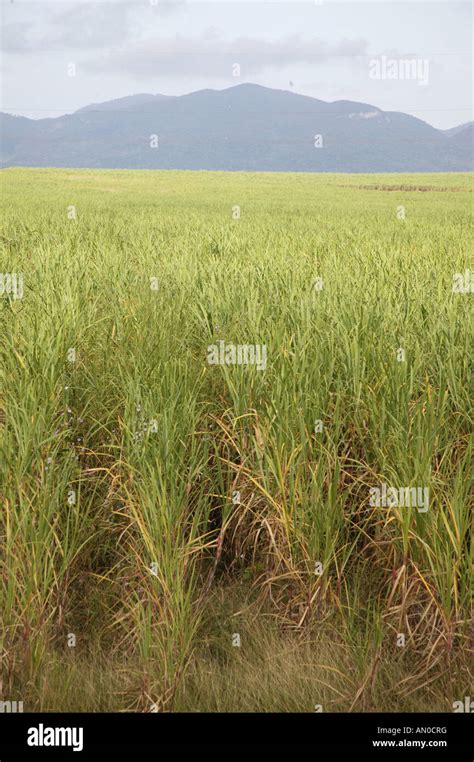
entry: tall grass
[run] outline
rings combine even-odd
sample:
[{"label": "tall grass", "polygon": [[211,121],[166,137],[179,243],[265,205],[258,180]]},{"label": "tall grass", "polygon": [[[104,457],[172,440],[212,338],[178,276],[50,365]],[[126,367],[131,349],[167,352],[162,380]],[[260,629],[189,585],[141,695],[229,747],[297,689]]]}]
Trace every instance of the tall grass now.
[{"label": "tall grass", "polygon": [[[472,268],[471,183],[468,175],[432,175],[426,192],[423,176],[340,176],[14,169],[2,171],[3,221],[0,242],[0,273],[24,273],[25,297],[1,296],[0,436],[1,482],[2,698],[22,698],[30,709],[308,709],[311,699],[329,709],[446,709],[469,691],[469,638],[472,568],[472,502],[472,295],[452,292],[453,274]],[[207,347],[220,341],[268,347],[267,368],[207,364]],[[429,488],[429,509],[371,506],[370,488],[380,485]],[[220,671],[224,667],[243,690],[232,690]],[[248,632],[236,649],[231,636]],[[82,675],[87,675],[88,690],[77,689]],[[304,675],[306,689],[295,687]]]}]

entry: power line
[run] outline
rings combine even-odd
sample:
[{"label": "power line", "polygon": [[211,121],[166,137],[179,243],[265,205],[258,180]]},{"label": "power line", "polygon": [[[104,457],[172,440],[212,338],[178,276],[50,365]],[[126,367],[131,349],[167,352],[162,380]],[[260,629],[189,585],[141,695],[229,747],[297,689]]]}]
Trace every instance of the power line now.
[{"label": "power line", "polygon": [[[160,116],[160,112],[138,111],[134,111],[127,109],[90,109],[86,107],[70,110],[51,108],[17,108],[1,107],[1,111],[4,113],[12,111],[56,112],[65,116],[80,115],[84,115],[92,113],[109,114],[125,114],[155,116]],[[407,110],[393,109],[382,110],[374,107],[382,116],[395,113],[408,114],[410,112],[444,112],[473,111],[473,106],[468,107],[437,108],[431,109],[415,109],[411,107],[402,107]],[[278,112],[272,111],[269,116],[311,116],[330,115],[328,111],[314,112],[303,111],[302,112],[287,111]],[[339,102],[348,102],[347,99],[341,99],[341,101],[329,102],[329,106]],[[253,112],[243,111],[243,115],[248,115]],[[354,104],[360,103],[354,100]]]}]

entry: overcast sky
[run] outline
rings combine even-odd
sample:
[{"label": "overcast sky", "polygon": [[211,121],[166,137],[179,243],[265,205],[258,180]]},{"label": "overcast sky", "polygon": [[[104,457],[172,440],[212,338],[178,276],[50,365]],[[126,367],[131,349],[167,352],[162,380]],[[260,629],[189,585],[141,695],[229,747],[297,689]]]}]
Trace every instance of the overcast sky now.
[{"label": "overcast sky", "polygon": [[[137,93],[158,93],[177,95],[204,88],[222,89],[245,81],[290,90],[330,101],[344,99],[372,104],[380,108],[407,112],[443,129],[472,119],[472,5],[451,0],[416,0],[392,2],[385,0],[339,2],[335,0],[296,2],[257,2],[253,0],[201,2],[194,0],[83,1],[1,0],[2,16],[1,94],[0,110],[33,118],[51,117],[70,112],[88,104]],[[417,59],[428,62],[428,84],[413,80],[372,79],[369,75],[370,61],[385,55],[389,59]],[[235,63],[240,65],[240,77],[234,77]]]}]

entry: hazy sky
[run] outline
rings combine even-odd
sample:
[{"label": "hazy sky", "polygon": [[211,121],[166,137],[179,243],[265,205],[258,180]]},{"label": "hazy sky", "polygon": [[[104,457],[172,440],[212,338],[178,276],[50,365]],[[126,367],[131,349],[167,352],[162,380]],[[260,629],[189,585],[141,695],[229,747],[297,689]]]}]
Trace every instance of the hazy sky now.
[{"label": "hazy sky", "polygon": [[[221,89],[244,82],[254,82],[271,87],[287,89],[329,101],[344,99],[360,101],[385,109],[408,112],[438,127],[446,128],[472,119],[472,5],[451,0],[411,0],[406,2],[382,0],[340,2],[333,0],[298,2],[257,2],[253,0],[202,2],[195,0],[82,1],[2,0],[1,110],[34,118],[56,116],[92,103],[137,93],[160,93],[177,95],[203,88]],[[373,79],[369,75],[370,60],[383,56],[392,59],[414,58],[428,62],[429,78],[425,86],[416,80]],[[240,64],[240,77],[233,76],[233,64]]]}]

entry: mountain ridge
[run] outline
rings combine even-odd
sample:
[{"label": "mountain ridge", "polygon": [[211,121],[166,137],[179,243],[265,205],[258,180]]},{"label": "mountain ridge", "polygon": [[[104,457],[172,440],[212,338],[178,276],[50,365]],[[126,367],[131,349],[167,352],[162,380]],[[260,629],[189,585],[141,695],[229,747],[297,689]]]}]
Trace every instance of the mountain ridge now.
[{"label": "mountain ridge", "polygon": [[408,172],[473,171],[472,122],[445,131],[436,129],[422,120],[403,112],[385,111],[372,104],[346,100],[325,101],[296,93],[245,82],[222,90],[205,89],[178,96],[142,93],[88,105],[72,113],[57,117],[37,120],[0,113],[0,166],[88,167],[95,168],[237,170],[258,171],[375,172]]}]

